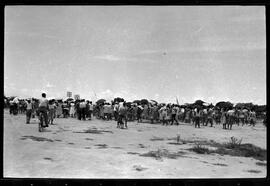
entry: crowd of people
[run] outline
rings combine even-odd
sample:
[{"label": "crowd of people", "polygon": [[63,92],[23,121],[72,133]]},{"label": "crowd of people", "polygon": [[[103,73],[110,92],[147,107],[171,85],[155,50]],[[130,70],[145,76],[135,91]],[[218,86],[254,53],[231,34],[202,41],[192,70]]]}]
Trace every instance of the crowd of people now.
[{"label": "crowd of people", "polygon": [[[180,121],[182,123],[194,124],[195,128],[203,126],[210,126],[222,124],[223,129],[231,129],[234,124],[243,126],[247,124],[255,126],[257,118],[255,110],[243,108],[234,108],[226,109],[213,106],[214,107],[203,107],[199,106],[190,108],[184,105],[172,104],[158,104],[160,103],[150,101],[145,103],[132,103],[123,101],[123,102],[114,101],[108,102],[104,101],[93,104],[91,101],[83,99],[73,100],[74,99],[61,100],[49,99],[44,106],[45,110],[40,108],[40,104],[43,104],[44,101],[35,98],[29,99],[22,99],[14,98],[13,100],[5,101],[5,106],[9,108],[11,114],[26,114],[26,123],[29,123],[31,119],[39,115],[40,110],[46,111],[46,124],[53,124],[54,118],[76,118],[79,120],[91,120],[93,116],[101,120],[116,120],[118,128],[127,128],[127,121],[136,121],[139,123],[145,121],[152,123],[160,123],[165,126],[172,125],[179,125]],[[42,98],[46,100],[46,95]],[[264,120],[266,126],[266,117]]]}]

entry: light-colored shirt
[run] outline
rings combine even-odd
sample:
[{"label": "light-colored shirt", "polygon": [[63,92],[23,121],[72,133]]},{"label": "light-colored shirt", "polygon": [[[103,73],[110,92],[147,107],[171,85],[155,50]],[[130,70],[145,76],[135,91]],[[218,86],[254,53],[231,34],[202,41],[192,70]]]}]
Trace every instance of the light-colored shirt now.
[{"label": "light-colored shirt", "polygon": [[32,103],[30,102],[31,103],[27,103],[27,110],[31,110],[33,107]]},{"label": "light-colored shirt", "polygon": [[39,107],[48,107],[48,100],[45,98],[41,98],[40,100]]},{"label": "light-colored shirt", "polygon": [[89,110],[93,111],[93,105],[91,103],[89,106]]}]

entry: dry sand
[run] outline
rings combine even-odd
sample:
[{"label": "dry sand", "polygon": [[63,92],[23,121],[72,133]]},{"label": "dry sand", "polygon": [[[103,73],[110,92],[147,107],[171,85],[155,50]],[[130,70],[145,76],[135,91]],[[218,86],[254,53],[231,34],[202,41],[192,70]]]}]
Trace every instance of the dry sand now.
[{"label": "dry sand", "polygon": [[[199,129],[195,129],[191,124],[182,124],[178,126],[163,126],[159,124],[154,124],[131,122],[128,123],[128,129],[117,129],[115,121],[102,121],[95,119],[91,121],[82,121],[72,118],[67,119],[61,118],[55,120],[55,124],[47,128],[45,132],[38,132],[37,119],[32,119],[30,124],[25,124],[25,115],[10,116],[6,109],[4,115],[4,177],[27,178],[143,178],[244,178],[248,177],[253,178],[266,177],[266,165],[256,165],[257,162],[266,163],[266,161],[261,161],[248,157],[239,157],[226,155],[212,154],[198,154],[187,149],[195,145],[187,143],[188,144],[177,145],[173,144],[178,133],[180,134],[180,138],[186,140],[213,140],[220,143],[229,141],[230,137],[234,136],[238,138],[243,138],[242,143],[251,143],[262,148],[266,149],[266,128],[259,122],[255,127],[245,126],[233,126],[233,130],[223,130],[221,124],[212,128],[208,127],[203,127]],[[170,153],[180,152],[180,156],[174,159],[168,158],[156,159],[152,157],[145,157],[139,155],[158,150],[159,148],[162,152],[165,148]],[[84,133],[82,132],[90,128],[93,132],[102,131],[94,133]]]}]

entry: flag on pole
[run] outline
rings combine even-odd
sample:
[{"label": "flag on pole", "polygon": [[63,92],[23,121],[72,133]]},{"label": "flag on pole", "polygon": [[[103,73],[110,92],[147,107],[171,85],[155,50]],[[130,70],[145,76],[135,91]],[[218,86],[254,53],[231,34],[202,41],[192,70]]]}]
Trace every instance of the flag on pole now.
[{"label": "flag on pole", "polygon": [[179,102],[177,96],[176,98],[176,102],[179,106]]}]

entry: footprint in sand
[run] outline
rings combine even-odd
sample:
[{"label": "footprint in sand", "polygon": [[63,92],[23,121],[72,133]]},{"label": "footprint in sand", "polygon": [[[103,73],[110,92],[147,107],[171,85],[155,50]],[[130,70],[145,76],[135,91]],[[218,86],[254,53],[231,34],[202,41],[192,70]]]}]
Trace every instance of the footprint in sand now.
[{"label": "footprint in sand", "polygon": [[143,167],[140,165],[134,165],[133,168],[134,169],[137,171],[142,171],[148,169],[148,168]]},{"label": "footprint in sand", "polygon": [[47,160],[53,161],[53,159],[51,158],[46,157],[42,159]]}]

